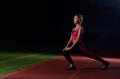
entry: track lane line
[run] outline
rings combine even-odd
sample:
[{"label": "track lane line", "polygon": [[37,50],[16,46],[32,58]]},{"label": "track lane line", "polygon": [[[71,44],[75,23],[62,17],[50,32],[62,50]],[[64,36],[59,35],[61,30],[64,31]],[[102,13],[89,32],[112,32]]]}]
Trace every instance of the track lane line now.
[{"label": "track lane line", "polygon": [[81,67],[81,70],[79,70],[70,76],[68,79],[72,79],[81,71],[85,68],[91,63],[94,61],[91,61]]},{"label": "track lane line", "polygon": [[35,54],[31,55],[28,55],[17,58],[8,60],[6,61],[1,61],[0,64],[7,63],[13,61],[14,61],[25,58],[29,57],[38,56]]}]

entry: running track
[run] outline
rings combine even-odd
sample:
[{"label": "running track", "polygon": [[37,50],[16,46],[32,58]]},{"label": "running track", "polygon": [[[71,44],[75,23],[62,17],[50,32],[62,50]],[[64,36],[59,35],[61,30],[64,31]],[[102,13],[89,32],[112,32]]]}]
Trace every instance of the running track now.
[{"label": "running track", "polygon": [[101,63],[92,59],[82,56],[73,56],[72,54],[72,57],[74,61],[78,68],[78,70],[73,70],[71,71],[67,70],[68,65],[69,66],[67,61],[65,60],[63,56],[57,57],[59,58],[52,59],[47,61],[33,66],[22,70],[20,71],[15,72],[2,76],[0,79],[120,79],[120,59],[116,58],[103,58],[105,59],[111,63],[108,69],[109,70],[104,71],[101,69],[102,65]]}]

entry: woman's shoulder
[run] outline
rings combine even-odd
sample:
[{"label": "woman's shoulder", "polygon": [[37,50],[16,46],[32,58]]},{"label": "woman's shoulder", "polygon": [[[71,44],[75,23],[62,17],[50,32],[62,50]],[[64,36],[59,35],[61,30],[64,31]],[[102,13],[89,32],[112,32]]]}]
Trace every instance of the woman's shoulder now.
[{"label": "woman's shoulder", "polygon": [[73,32],[75,29],[75,27],[73,27],[72,30]]},{"label": "woman's shoulder", "polygon": [[83,26],[79,26],[80,29],[83,29]]}]

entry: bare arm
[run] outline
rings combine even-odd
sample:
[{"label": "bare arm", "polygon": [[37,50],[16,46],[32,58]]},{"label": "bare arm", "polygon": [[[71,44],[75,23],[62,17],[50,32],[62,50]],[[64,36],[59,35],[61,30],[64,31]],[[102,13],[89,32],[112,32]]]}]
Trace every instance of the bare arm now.
[{"label": "bare arm", "polygon": [[70,48],[73,48],[79,41],[81,33],[81,29],[83,28],[79,28],[78,33],[76,40],[73,41],[73,43]]},{"label": "bare arm", "polygon": [[70,36],[70,38],[66,46],[66,48],[69,47],[72,42],[72,36]]},{"label": "bare arm", "polygon": [[70,38],[66,46],[63,50],[64,52],[68,47],[69,49],[69,47],[72,42],[72,36],[70,36]]}]

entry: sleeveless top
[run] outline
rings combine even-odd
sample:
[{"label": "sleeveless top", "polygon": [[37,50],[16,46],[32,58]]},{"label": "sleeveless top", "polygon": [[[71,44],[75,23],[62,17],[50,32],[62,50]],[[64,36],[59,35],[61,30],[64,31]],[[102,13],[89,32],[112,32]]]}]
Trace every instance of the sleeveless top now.
[{"label": "sleeveless top", "polygon": [[[72,41],[76,40],[78,34],[79,28],[75,30],[74,29],[71,33],[72,39]],[[79,41],[81,41],[81,40],[83,36],[83,32],[81,30],[81,33]]]}]

